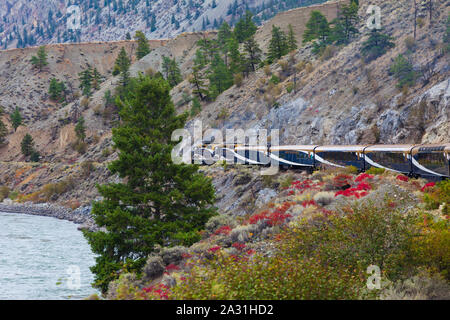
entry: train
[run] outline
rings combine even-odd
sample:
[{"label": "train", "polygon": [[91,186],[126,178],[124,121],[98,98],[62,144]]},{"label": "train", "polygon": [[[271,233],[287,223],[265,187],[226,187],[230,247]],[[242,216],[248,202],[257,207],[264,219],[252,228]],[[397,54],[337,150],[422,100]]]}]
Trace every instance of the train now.
[{"label": "train", "polygon": [[344,168],[349,166],[356,167],[359,172],[364,172],[373,167],[406,175],[415,178],[421,177],[432,180],[444,180],[450,178],[450,142],[441,144],[407,144],[385,145],[305,145],[265,146],[210,144],[203,144],[192,150],[191,159],[192,163],[197,163],[208,165],[221,161],[225,161],[231,164],[238,164],[264,166],[277,166],[282,169],[293,169],[306,170],[310,172],[326,167]]}]

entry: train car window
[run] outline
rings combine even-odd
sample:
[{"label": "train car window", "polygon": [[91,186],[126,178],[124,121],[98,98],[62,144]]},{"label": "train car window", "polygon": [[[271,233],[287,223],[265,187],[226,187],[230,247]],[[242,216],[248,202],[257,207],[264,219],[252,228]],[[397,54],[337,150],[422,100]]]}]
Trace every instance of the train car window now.
[{"label": "train car window", "polygon": [[409,159],[402,153],[386,152],[381,151],[379,152],[373,152],[366,155],[373,161],[385,167],[395,170],[403,172],[410,172],[410,168],[411,168]]},{"label": "train car window", "polygon": [[449,167],[447,158],[445,157],[443,153],[435,152],[421,152],[417,154],[414,157],[419,163],[421,165],[428,169],[440,174],[446,175],[448,172]]}]

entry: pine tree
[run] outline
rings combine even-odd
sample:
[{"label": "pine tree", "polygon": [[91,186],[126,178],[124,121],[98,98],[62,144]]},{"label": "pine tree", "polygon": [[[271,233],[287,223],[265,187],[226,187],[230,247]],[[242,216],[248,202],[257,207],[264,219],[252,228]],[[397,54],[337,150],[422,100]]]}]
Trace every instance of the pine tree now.
[{"label": "pine tree", "polygon": [[272,37],[269,44],[268,57],[268,61],[271,63],[279,59],[283,56],[287,54],[289,51],[289,47],[286,35],[285,34],[280,28],[273,25],[272,28]]},{"label": "pine tree", "polygon": [[93,77],[91,68],[88,68],[83,71],[79,73],[79,79],[80,83],[79,88],[82,89],[82,92],[84,96],[89,97],[91,96],[92,82]]},{"label": "pine tree", "polygon": [[389,72],[395,76],[398,81],[397,88],[401,89],[405,87],[411,87],[414,85],[417,78],[417,74],[413,67],[412,63],[405,58],[401,53],[394,61],[390,68]]},{"label": "pine tree", "polygon": [[189,79],[189,81],[194,87],[192,91],[193,94],[198,95],[199,98],[203,101],[204,101],[208,93],[203,76],[202,71],[202,66],[198,64],[194,64],[192,71],[193,69],[193,71]]},{"label": "pine tree", "polygon": [[0,146],[4,145],[6,142],[6,136],[8,135],[8,131],[6,126],[4,123],[2,117],[3,119],[4,112],[3,107],[0,106]]},{"label": "pine tree", "polygon": [[116,58],[114,70],[118,71],[115,75],[121,74],[120,75],[120,84],[122,87],[126,87],[128,85],[130,76],[129,73],[129,68],[131,64],[131,62],[126,52],[124,47],[122,47],[117,59]]},{"label": "pine tree", "polygon": [[78,120],[74,130],[77,137],[78,141],[84,142],[86,135],[85,121],[82,115]]},{"label": "pine tree", "polygon": [[446,31],[443,38],[444,50],[448,53],[450,53],[450,15],[449,15],[446,22]]},{"label": "pine tree", "polygon": [[64,83],[65,82],[59,81],[55,78],[52,78],[50,82],[49,89],[49,94],[51,99],[55,101],[63,102],[65,98],[65,95],[66,87]]},{"label": "pine tree", "polygon": [[48,65],[46,49],[45,50],[45,46],[40,46],[37,52],[37,55],[32,57],[31,62],[33,66],[39,69],[39,71],[42,71],[43,68]]},{"label": "pine tree", "polygon": [[362,44],[361,53],[364,58],[365,56],[365,61],[368,62],[374,60],[383,55],[390,49],[395,47],[395,43],[391,41],[394,39],[391,36],[384,34],[380,31],[374,28],[370,33],[368,40]]},{"label": "pine tree", "polygon": [[288,38],[287,36],[288,48],[289,52],[292,51],[296,50],[298,47],[297,41],[295,35],[293,28],[291,24],[289,24],[288,27]]},{"label": "pine tree", "polygon": [[303,43],[309,42],[315,39],[319,39],[319,41],[323,42],[327,41],[331,31],[327,20],[325,16],[319,11],[315,10],[311,12],[311,16],[306,25],[306,28],[303,35]]},{"label": "pine tree", "polygon": [[233,85],[233,76],[229,69],[226,66],[222,58],[217,54],[216,54],[211,64],[209,71],[210,75],[208,77],[210,81],[209,90],[209,96],[214,99],[220,94],[229,88]]},{"label": "pine tree", "polygon": [[247,73],[250,71],[256,71],[257,66],[261,61],[262,51],[258,45],[254,38],[254,36],[253,36],[244,41],[244,47],[245,57],[244,59]]},{"label": "pine tree", "polygon": [[231,38],[233,34],[229,25],[226,21],[224,21],[221,26],[218,32],[218,41],[221,49],[224,49],[222,48],[226,47],[227,41]]},{"label": "pine tree", "polygon": [[339,17],[333,21],[334,27],[332,30],[332,41],[337,43],[338,45],[343,44],[348,44],[353,36],[359,33],[357,26],[358,21],[359,23],[358,10],[358,5],[354,2],[352,2],[348,5],[342,5]]},{"label": "pine tree", "polygon": [[240,44],[241,43],[255,34],[257,30],[257,26],[256,25],[253,21],[253,16],[251,12],[250,11],[246,11],[246,13],[244,17],[238,21],[238,22],[235,27],[234,31],[234,35]]},{"label": "pine tree", "polygon": [[243,63],[242,60],[242,56],[239,50],[239,44],[237,40],[233,37],[227,41],[228,58],[229,62],[228,64],[230,69],[232,73],[238,73],[244,70],[242,68]]},{"label": "pine tree", "polygon": [[92,72],[92,85],[93,89],[98,90],[100,89],[100,85],[102,81],[102,77],[97,68],[94,68]]},{"label": "pine tree", "polygon": [[190,112],[191,117],[193,117],[200,113],[202,108],[201,105],[200,101],[199,101],[198,97],[194,97],[192,101],[191,111]]},{"label": "pine tree", "polygon": [[177,115],[170,97],[170,86],[164,79],[141,76],[137,81],[130,99],[125,102],[119,101],[120,107],[121,125],[113,130],[113,139],[115,146],[119,151],[119,157],[108,166],[111,173],[119,175],[123,182],[104,185],[97,187],[104,200],[94,203],[92,213],[97,225],[106,229],[93,232],[85,231],[84,234],[97,257],[95,266],[91,268],[95,276],[94,286],[105,292],[110,282],[118,278],[121,272],[141,272],[147,258],[154,250],[156,245],[168,246],[183,245],[188,246],[200,239],[198,232],[203,229],[206,222],[214,214],[214,210],[210,207],[214,200],[214,190],[210,179],[199,173],[197,165],[173,164],[171,157],[172,148],[179,142],[171,142],[171,136],[174,130],[184,127],[187,115]]},{"label": "pine tree", "polygon": [[171,59],[163,55],[163,59],[162,68],[165,78],[169,83],[171,87],[175,87],[176,85],[182,81],[182,79],[181,72],[177,63],[175,59]]},{"label": "pine tree", "polygon": [[18,107],[16,107],[14,111],[10,116],[12,125],[15,131],[16,131],[18,127],[22,124],[22,117],[20,113],[20,111]]},{"label": "pine tree", "polygon": [[148,41],[145,35],[142,31],[136,31],[135,38],[136,40],[137,38],[138,46],[136,53],[137,60],[139,60],[145,56],[150,53],[150,49]]},{"label": "pine tree", "polygon": [[21,143],[21,148],[22,154],[26,157],[30,156],[33,153],[34,149],[34,143],[33,139],[30,134],[27,133],[24,137]]}]

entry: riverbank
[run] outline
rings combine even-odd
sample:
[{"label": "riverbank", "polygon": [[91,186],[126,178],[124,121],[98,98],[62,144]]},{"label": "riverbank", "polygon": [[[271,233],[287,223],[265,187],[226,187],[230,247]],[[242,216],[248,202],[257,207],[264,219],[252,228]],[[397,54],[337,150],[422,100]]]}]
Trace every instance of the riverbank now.
[{"label": "riverbank", "polygon": [[73,210],[69,208],[53,204],[45,203],[40,204],[28,203],[16,203],[11,201],[6,203],[0,203],[0,212],[23,214],[32,215],[52,217],[57,219],[70,221],[79,225],[78,230],[87,230],[94,231],[98,229],[91,215],[91,206],[85,206]]}]

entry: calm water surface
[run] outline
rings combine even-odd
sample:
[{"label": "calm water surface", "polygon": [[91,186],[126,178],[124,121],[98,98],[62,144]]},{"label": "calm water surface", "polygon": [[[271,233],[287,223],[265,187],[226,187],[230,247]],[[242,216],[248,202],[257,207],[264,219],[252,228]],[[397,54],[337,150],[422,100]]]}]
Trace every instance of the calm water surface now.
[{"label": "calm water surface", "polygon": [[49,299],[55,300],[64,299],[81,299],[98,292],[90,286],[94,278],[89,268],[95,264],[94,255],[91,251],[89,245],[74,223],[53,218],[19,214],[4,213],[0,212],[0,300],[9,299],[36,299],[40,300]]}]

